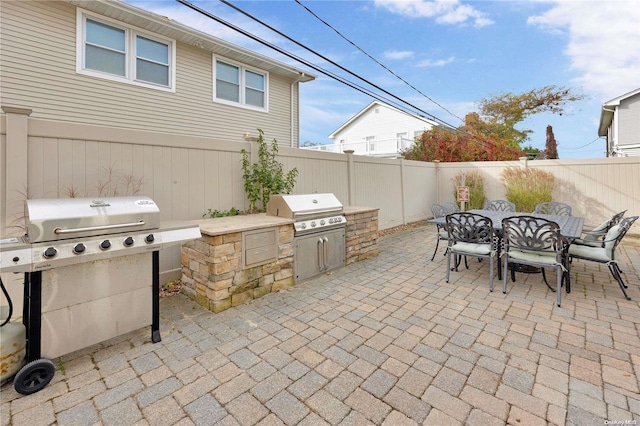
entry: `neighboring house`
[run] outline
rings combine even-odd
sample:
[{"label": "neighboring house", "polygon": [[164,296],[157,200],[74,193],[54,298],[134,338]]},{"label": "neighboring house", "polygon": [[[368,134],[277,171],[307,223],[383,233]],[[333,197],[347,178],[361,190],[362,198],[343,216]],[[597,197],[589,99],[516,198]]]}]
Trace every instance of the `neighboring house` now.
[{"label": "neighboring house", "polygon": [[281,145],[297,147],[299,139],[299,84],[316,78],[306,72],[232,44],[164,17],[120,1],[98,0],[94,1],[63,0],[59,1],[2,1],[0,45],[2,55],[1,104],[5,107],[32,109],[31,117],[120,128],[209,137],[224,141],[243,141],[256,136],[259,127],[269,140],[276,138]]},{"label": "neighboring house", "polygon": [[602,137],[606,137],[606,156],[611,157],[640,156],[640,87],[638,89],[613,99],[603,104],[598,131],[598,135]]},{"label": "neighboring house", "polygon": [[416,138],[426,131],[437,125],[434,121],[415,115],[410,114],[378,101],[374,101],[355,115],[330,135],[329,138],[334,140],[333,144],[310,147],[305,149],[321,150],[341,153],[346,150],[353,150],[354,154],[393,158],[397,157],[399,152],[411,146]]}]

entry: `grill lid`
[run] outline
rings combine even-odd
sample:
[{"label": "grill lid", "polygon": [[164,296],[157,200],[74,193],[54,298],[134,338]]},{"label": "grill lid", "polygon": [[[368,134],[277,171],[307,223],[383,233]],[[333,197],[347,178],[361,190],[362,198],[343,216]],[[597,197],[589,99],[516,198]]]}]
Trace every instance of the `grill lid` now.
[{"label": "grill lid", "polygon": [[88,198],[40,199],[25,200],[25,217],[27,228],[27,235],[25,239],[32,243],[44,241],[51,241],[117,233],[121,232],[157,229],[160,224],[159,209],[155,202],[148,197],[142,196],[130,196],[126,197]]},{"label": "grill lid", "polygon": [[341,214],[343,210],[343,206],[334,194],[330,193],[322,194],[281,195],[271,196],[267,206],[267,214],[292,219],[297,219],[326,214]]}]

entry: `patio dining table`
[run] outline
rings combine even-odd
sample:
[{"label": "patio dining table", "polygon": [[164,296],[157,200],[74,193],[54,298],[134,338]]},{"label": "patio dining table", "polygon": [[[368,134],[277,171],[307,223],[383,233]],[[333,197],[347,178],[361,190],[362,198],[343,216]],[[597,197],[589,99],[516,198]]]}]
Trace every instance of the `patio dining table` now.
[{"label": "patio dining table", "polygon": [[[466,212],[481,215],[490,218],[493,223],[494,230],[501,239],[502,233],[502,219],[515,216],[530,216],[549,220],[559,224],[561,235],[570,241],[581,236],[584,224],[584,218],[576,216],[564,216],[541,214],[526,212],[513,212],[475,209],[473,209]],[[441,225],[446,225],[446,217],[440,217],[429,220],[426,222]],[[570,292],[570,283],[568,273],[567,276],[567,292]],[[499,266],[498,271],[498,276],[501,280],[501,269]],[[500,244],[498,244],[498,251],[500,251]]]},{"label": "patio dining table", "polygon": [[[549,220],[557,223],[560,228],[561,235],[569,239],[580,238],[584,224],[584,218],[576,216],[562,216],[532,213],[528,212],[511,212],[475,209],[467,212],[477,214],[490,218],[493,223],[494,230],[502,232],[502,219],[515,216],[531,216]],[[446,217],[441,217],[428,220],[427,222],[442,225],[446,225]]]}]

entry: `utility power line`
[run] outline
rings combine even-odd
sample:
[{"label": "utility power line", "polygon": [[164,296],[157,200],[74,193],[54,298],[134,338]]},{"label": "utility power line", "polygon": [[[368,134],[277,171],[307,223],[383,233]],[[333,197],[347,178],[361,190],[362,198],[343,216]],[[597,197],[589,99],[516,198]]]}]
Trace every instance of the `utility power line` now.
[{"label": "utility power line", "polygon": [[345,36],[333,26],[321,18],[309,8],[300,1],[296,0],[294,1],[326,26],[334,31],[342,38],[383,68],[415,91],[457,119],[464,123],[464,120],[446,108],[424,93],[407,81],[386,66]]},{"label": "utility power line", "polygon": [[346,68],[334,61],[311,48],[287,35],[275,28],[245,11],[225,0],[220,0],[220,2],[228,6],[247,17],[262,25],[291,42],[313,54],[330,63],[345,72],[371,86],[389,96],[424,114],[433,120],[441,121],[436,117],[428,113],[381,87],[359,75]]},{"label": "utility power line", "polygon": [[[298,56],[263,39],[200,8],[185,0],[175,0],[178,2],[198,12],[219,23],[232,29],[253,40],[305,65],[310,68],[322,74],[332,78],[348,86],[381,102],[394,106],[401,111],[413,115],[422,116],[412,111],[407,111],[406,106],[402,106],[372,91],[318,66],[305,59]],[[407,105],[418,111],[430,116],[432,120],[443,124],[446,129],[453,132],[466,134],[474,136],[464,130],[456,127],[426,112],[399,98],[383,89],[381,90],[398,99]],[[272,28],[263,22],[242,11],[240,12],[288,39],[289,37]],[[343,69],[342,67],[303,45],[292,39],[290,40],[328,61]],[[486,146],[493,145],[496,143],[490,140],[476,139],[477,141]],[[345,70],[374,87],[377,87],[361,77],[356,75],[345,69]],[[227,5],[229,3],[224,0],[219,0]]]}]

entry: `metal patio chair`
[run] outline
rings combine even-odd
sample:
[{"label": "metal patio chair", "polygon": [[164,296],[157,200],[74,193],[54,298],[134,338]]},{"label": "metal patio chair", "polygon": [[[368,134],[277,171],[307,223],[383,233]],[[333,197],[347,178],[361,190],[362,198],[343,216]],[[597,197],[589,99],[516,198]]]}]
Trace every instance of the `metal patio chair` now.
[{"label": "metal patio chair", "polygon": [[554,215],[561,216],[572,216],[572,207],[567,204],[559,202],[545,202],[537,204],[535,208],[533,213],[542,214]]},{"label": "metal patio chair", "polygon": [[460,212],[461,210],[457,203],[453,202],[443,202],[442,205],[447,209],[449,213],[453,213]]},{"label": "metal patio chair", "polygon": [[446,282],[449,282],[451,267],[451,257],[454,256],[455,267],[453,268],[456,272],[462,257],[472,256],[481,259],[488,259],[489,263],[489,287],[491,292],[493,290],[494,260],[497,256],[496,241],[494,237],[494,230],[492,220],[479,214],[460,212],[446,215],[446,225],[448,233],[447,259]]},{"label": "metal patio chair", "polygon": [[604,238],[608,231],[614,226],[619,224],[627,210],[625,210],[616,214],[612,217],[594,228],[592,230],[583,232],[584,237],[573,240],[572,244],[584,245],[594,247],[604,247]]},{"label": "metal patio chair", "polygon": [[[434,252],[432,256],[431,261],[433,261],[437,252],[440,240],[448,240],[448,234],[446,230],[446,225],[437,224],[437,233],[436,246]],[[446,207],[440,204],[435,203],[431,205],[431,211],[434,219],[437,218],[444,217],[450,212]]]},{"label": "metal patio chair", "polygon": [[511,212],[515,212],[516,208],[515,204],[509,201],[505,200],[487,200],[483,206],[483,210],[500,211]]},{"label": "metal patio chair", "polygon": [[623,293],[626,300],[631,300],[625,290],[627,286],[624,282],[621,276],[622,272],[615,258],[615,250],[632,225],[638,218],[638,216],[633,216],[624,219],[617,225],[612,226],[604,237],[604,246],[592,246],[576,244],[570,244],[568,251],[568,255],[571,260],[578,259],[600,263],[607,265],[613,277],[619,285]]},{"label": "metal patio chair", "polygon": [[506,293],[508,270],[510,263],[512,268],[514,264],[527,265],[543,268],[556,268],[556,282],[557,306],[561,306],[561,290],[563,279],[568,268],[568,263],[565,256],[567,243],[565,238],[561,235],[559,225],[555,222],[531,216],[516,216],[503,219],[502,224],[504,247],[503,293]]}]

